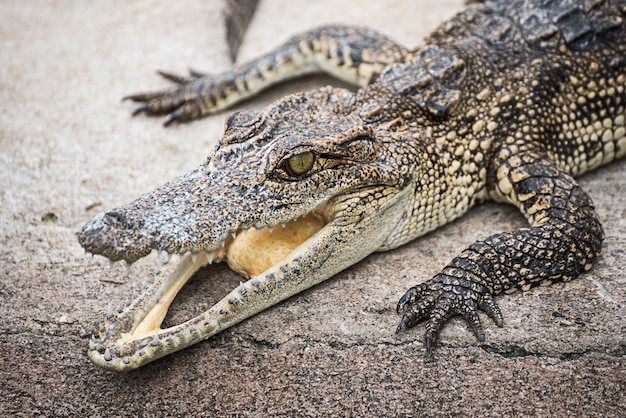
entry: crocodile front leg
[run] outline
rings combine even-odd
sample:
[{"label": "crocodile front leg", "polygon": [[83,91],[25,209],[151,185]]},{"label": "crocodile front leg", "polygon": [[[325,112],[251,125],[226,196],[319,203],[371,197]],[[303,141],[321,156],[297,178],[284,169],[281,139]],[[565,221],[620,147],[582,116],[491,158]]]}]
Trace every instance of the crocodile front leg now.
[{"label": "crocodile front leg", "polygon": [[134,111],[134,115],[141,113],[152,115],[160,115],[167,114],[164,124],[189,121],[224,109],[254,95],[270,86],[286,80],[313,73],[324,72],[355,85],[365,86],[378,76],[387,65],[401,61],[407,50],[381,34],[369,29],[347,26],[326,26],[297,35],[275,50],[246,64],[236,66],[231,70],[221,74],[209,75],[192,72],[190,77],[186,77],[160,72],[163,77],[177,84],[174,88],[156,92],[132,94],[124,98],[142,104]]},{"label": "crocodile front leg", "polygon": [[427,353],[431,353],[439,331],[451,316],[461,315],[471,326],[479,341],[483,342],[485,337],[477,312],[481,310],[487,313],[499,327],[503,325],[502,315],[492,297],[501,293],[511,293],[518,289],[527,290],[536,285],[574,279],[583,272],[591,268],[593,259],[599,255],[603,236],[603,230],[590,198],[567,173],[563,172],[551,161],[540,152],[527,151],[521,154],[511,156],[499,164],[496,186],[491,195],[497,200],[504,200],[517,205],[529,219],[531,227],[507,233],[496,234],[471,245],[431,280],[410,289],[399,301],[397,309],[403,316],[397,331],[410,327],[425,319],[426,323],[425,345]]}]

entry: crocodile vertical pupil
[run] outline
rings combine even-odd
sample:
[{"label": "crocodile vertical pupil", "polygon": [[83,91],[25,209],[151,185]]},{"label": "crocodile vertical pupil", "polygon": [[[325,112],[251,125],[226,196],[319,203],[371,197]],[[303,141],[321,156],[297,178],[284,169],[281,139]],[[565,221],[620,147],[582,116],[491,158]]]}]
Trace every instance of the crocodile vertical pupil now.
[{"label": "crocodile vertical pupil", "polygon": [[296,155],[288,159],[287,164],[290,172],[294,175],[302,175],[308,172],[313,166],[315,159],[315,155],[311,152],[308,152]]}]

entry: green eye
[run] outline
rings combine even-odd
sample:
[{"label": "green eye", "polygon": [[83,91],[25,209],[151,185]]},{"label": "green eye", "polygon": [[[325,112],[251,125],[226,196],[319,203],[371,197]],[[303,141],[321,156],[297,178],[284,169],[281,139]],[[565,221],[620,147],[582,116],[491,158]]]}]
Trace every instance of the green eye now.
[{"label": "green eye", "polygon": [[315,160],[315,155],[311,152],[304,152],[306,153],[299,154],[292,157],[287,160],[287,166],[291,174],[297,176],[302,175],[308,172],[313,167]]}]

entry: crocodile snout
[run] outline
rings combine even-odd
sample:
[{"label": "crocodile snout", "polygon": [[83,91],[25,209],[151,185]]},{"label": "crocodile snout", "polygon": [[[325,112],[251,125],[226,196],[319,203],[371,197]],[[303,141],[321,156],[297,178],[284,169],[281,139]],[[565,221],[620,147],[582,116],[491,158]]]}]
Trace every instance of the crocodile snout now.
[{"label": "crocodile snout", "polygon": [[137,222],[137,220],[127,216],[126,211],[122,209],[118,208],[106,212],[103,214],[102,221],[103,224],[109,227],[117,229],[134,229],[138,227],[141,222]]},{"label": "crocodile snout", "polygon": [[143,220],[134,217],[130,217],[124,209],[118,208],[100,214],[77,231],[77,237],[80,244],[90,253],[102,255],[114,261],[125,260],[130,263],[149,254],[153,246],[153,238],[142,229]]}]

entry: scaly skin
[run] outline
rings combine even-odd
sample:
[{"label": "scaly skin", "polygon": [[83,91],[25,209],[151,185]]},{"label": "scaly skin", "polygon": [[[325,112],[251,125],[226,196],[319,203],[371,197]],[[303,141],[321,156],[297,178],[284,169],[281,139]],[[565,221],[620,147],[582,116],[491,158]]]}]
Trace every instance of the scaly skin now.
[{"label": "scaly skin", "polygon": [[[498,1],[471,5],[427,39],[424,46],[411,52],[373,31],[332,25],[299,35],[271,54],[215,77],[175,78],[181,85],[173,90],[131,96],[147,114],[169,114],[166,123],[189,120],[220,110],[276,82],[311,71],[326,71],[362,87],[355,93],[330,87],[289,96],[256,113],[234,113],[226,122],[225,133],[212,155],[197,169],[122,207],[99,215],[78,232],[79,241],[90,252],[131,263],[155,250],[184,255],[123,309],[109,313],[102,332],[90,344],[89,355],[96,364],[113,370],[129,370],[206,338],[345,269],[371,253],[396,248],[464,214],[471,206],[488,199],[514,204],[528,219],[530,228],[497,234],[472,244],[431,279],[408,290],[397,305],[402,317],[398,331],[426,319],[425,349],[430,354],[439,331],[451,316],[463,315],[482,342],[485,336],[476,312],[483,310],[501,327],[504,321],[493,296],[552,282],[572,280],[589,268],[600,253],[603,231],[590,198],[573,178],[626,155],[626,30],[624,1],[572,2]],[[323,222],[321,229],[229,294],[206,313],[174,328],[159,329],[170,301],[191,274],[208,262],[229,259],[245,229],[283,226],[299,231],[304,223],[297,219],[311,213]],[[276,247],[276,235],[266,231],[258,245]]]},{"label": "scaly skin", "polygon": [[243,36],[253,16],[256,8],[258,4],[258,0],[224,0],[224,20],[226,32],[226,38],[229,48],[229,54],[232,62],[235,62],[238,50],[243,38]]}]

